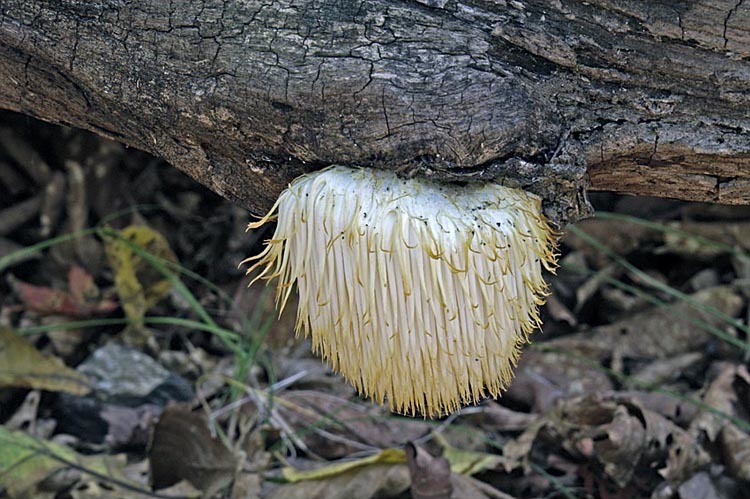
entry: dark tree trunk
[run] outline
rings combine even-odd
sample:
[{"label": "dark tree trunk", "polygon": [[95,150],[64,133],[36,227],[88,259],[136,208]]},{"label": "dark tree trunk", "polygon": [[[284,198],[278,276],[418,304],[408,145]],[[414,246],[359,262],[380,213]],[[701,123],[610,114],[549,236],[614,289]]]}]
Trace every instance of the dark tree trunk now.
[{"label": "dark tree trunk", "polygon": [[163,157],[217,192],[258,212],[266,210],[286,183],[299,174],[333,163],[399,169],[411,174],[468,180],[502,179],[543,195],[549,215],[561,221],[578,218],[587,209],[581,192],[589,188],[726,203],[750,204],[750,4],[740,0],[689,0],[669,3],[646,0],[492,0],[280,0],[271,2],[230,0],[0,0],[0,107],[91,130]]}]

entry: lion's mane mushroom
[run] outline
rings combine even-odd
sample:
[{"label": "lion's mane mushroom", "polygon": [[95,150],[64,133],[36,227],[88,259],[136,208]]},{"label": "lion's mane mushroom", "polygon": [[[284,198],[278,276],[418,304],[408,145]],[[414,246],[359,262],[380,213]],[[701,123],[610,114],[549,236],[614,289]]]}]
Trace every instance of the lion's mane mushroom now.
[{"label": "lion's mane mushroom", "polygon": [[267,216],[249,226],[254,229],[277,217],[277,229],[262,253],[245,261],[255,261],[248,273],[261,269],[256,279],[279,279],[276,297],[278,310],[282,311],[296,282],[299,295],[296,330],[312,337],[313,348],[336,370],[341,372],[359,391],[398,412],[431,416],[443,414],[489,395],[495,396],[509,383],[521,346],[540,322],[538,308],[547,292],[541,268],[554,269],[556,235],[540,212],[540,199],[530,193],[490,183],[461,185],[444,184],[419,178],[405,179],[387,171],[336,166],[297,178],[281,195]]}]

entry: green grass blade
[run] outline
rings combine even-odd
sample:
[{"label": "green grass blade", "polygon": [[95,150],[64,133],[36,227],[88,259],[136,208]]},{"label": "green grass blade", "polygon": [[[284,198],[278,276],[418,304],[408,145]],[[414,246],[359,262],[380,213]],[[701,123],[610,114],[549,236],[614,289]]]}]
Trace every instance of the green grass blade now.
[{"label": "green grass blade", "polygon": [[[168,325],[207,332],[217,336],[227,343],[235,347],[239,345],[239,335],[235,332],[218,326],[207,324],[197,321],[181,318],[162,316],[147,316],[144,320],[145,324],[162,325]],[[44,333],[57,330],[66,330],[126,325],[130,322],[127,318],[101,318],[97,319],[80,320],[20,328],[15,331],[21,335],[30,335]]]},{"label": "green grass blade", "polygon": [[577,499],[576,494],[568,487],[564,484],[556,477],[547,472],[544,468],[536,464],[537,463],[530,462],[530,467],[536,472],[541,475],[549,481],[557,491],[561,494],[567,499]]},{"label": "green grass blade", "polygon": [[602,212],[596,211],[596,218],[604,220],[609,220],[630,223],[641,226],[664,233],[669,233],[693,240],[703,245],[716,248],[730,254],[743,255],[749,255],[744,251],[721,242],[710,239],[678,228],[672,227],[663,223],[649,221],[629,215],[609,212]]},{"label": "green grass blade", "polygon": [[82,237],[96,233],[96,229],[84,229],[84,230],[68,233],[36,243],[27,247],[22,248],[0,258],[0,272],[2,272],[11,266],[29,256],[53,246]]},{"label": "green grass blade", "polygon": [[[635,286],[626,283],[619,279],[610,276],[602,275],[603,281],[622,290],[642,298],[652,304],[678,319],[683,320],[703,330],[729,344],[746,352],[750,352],[750,344],[741,340],[718,328],[698,318],[676,312],[672,308],[679,302],[667,302],[650,293],[646,292]],[[571,265],[566,265],[562,268],[584,275],[592,275],[595,273],[590,270]]]},{"label": "green grass blade", "polygon": [[571,225],[567,229],[576,235],[629,271],[637,276],[654,288],[664,292],[675,298],[687,302],[695,308],[705,312],[750,335],[750,327],[746,326],[740,321],[709,305],[698,302],[688,295],[654,278],[645,272],[641,270],[621,256],[616,253],[596,239],[577,227]]},{"label": "green grass blade", "polygon": [[122,237],[118,231],[110,228],[99,228],[98,233],[102,239],[115,239],[125,245],[136,254],[145,260],[169,281],[173,287],[186,301],[196,315],[200,317],[202,321],[211,326],[218,327],[213,319],[199,302],[193,294],[181,280],[176,273],[169,269],[165,263],[165,260],[152,254],[142,247]]}]

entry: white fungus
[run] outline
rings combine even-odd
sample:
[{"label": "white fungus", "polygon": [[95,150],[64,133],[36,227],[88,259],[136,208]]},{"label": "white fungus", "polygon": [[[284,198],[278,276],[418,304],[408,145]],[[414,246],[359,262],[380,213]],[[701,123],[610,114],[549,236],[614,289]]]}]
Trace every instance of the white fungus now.
[{"label": "white fungus", "polygon": [[547,294],[541,268],[554,269],[556,235],[540,211],[540,199],[531,193],[490,183],[455,185],[414,178],[406,180],[389,171],[336,166],[297,178],[281,195],[269,214],[249,228],[256,228],[277,217],[277,229],[262,253],[245,261],[255,261],[248,273],[260,268],[257,278],[279,279],[276,298],[278,310],[282,311],[295,285],[300,296],[295,330],[311,337],[314,350],[364,394],[398,412],[434,416],[454,411],[464,404],[475,403],[488,395],[497,396],[508,384],[521,347],[540,322],[538,308]]}]

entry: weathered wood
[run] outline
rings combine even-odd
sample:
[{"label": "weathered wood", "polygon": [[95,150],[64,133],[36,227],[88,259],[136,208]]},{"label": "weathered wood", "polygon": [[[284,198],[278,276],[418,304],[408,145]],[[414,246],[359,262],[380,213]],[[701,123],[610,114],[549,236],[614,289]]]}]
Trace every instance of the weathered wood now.
[{"label": "weathered wood", "polygon": [[399,169],[411,174],[463,180],[501,179],[543,195],[548,213],[558,221],[577,219],[588,210],[582,194],[590,178],[590,188],[727,203],[750,203],[750,5],[742,0],[697,0],[684,2],[537,0],[490,1],[472,0],[279,0],[270,2],[214,0],[90,0],[1,0],[0,5],[0,107],[87,129],[159,155],[221,194],[259,212],[266,210],[286,183],[300,173],[333,163]]}]

